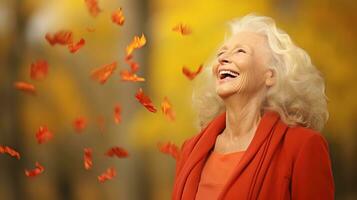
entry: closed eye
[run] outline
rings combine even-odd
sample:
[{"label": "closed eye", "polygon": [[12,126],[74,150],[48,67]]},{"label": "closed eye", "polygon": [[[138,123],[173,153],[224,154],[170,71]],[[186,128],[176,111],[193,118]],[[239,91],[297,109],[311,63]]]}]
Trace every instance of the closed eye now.
[{"label": "closed eye", "polygon": [[243,49],[238,49],[237,52],[239,53],[243,52],[241,53],[245,53],[247,52]]}]

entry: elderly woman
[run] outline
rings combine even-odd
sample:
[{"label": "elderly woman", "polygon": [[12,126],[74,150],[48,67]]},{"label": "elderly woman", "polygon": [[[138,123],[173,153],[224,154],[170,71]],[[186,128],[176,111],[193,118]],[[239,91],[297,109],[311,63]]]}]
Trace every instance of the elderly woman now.
[{"label": "elderly woman", "polygon": [[219,50],[209,71],[203,92],[194,94],[194,99],[197,104],[199,118],[202,130],[199,134],[185,141],[181,148],[182,155],[177,161],[173,195],[172,200],[203,200],[224,199],[231,200],[235,199],[244,200],[248,199],[277,200],[281,199],[322,200],[334,199],[334,184],[328,145],[324,137],[319,133],[328,119],[328,114],[323,79],[305,51],[294,44],[288,35],[277,27],[271,18],[253,15],[248,15],[231,23],[231,36],[227,39]]}]

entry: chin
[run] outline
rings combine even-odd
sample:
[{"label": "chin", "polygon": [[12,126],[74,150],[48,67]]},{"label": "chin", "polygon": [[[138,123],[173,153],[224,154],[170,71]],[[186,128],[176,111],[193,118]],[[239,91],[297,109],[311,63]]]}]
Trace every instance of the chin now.
[{"label": "chin", "polygon": [[233,95],[237,93],[237,91],[232,88],[221,86],[217,86],[216,88],[216,92],[219,97],[223,99],[228,98],[228,97]]},{"label": "chin", "polygon": [[239,92],[238,86],[240,85],[239,82],[235,81],[231,81],[227,82],[225,81],[217,80],[215,86],[217,95],[221,97],[223,99],[241,92],[240,90]]}]

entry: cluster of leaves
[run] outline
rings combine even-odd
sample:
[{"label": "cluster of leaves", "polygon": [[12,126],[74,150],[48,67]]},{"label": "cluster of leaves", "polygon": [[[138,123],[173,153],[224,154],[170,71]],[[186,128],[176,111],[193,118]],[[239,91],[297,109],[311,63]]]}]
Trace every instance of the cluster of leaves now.
[{"label": "cluster of leaves", "polygon": [[[124,69],[120,70],[119,75],[121,81],[132,82],[144,82],[145,78],[138,75],[137,73],[140,69],[139,64],[133,60],[133,54],[136,50],[141,48],[146,45],[147,40],[143,32],[140,36],[134,36],[132,40],[125,50],[126,54],[124,62],[130,66],[130,69]],[[54,33],[47,33],[44,38],[50,46],[65,46],[70,53],[74,54],[84,47],[85,49],[86,41],[83,37],[75,42],[73,38],[73,32],[69,30],[60,30]],[[102,85],[106,83],[118,67],[117,61],[113,61],[98,67],[97,67],[90,72],[91,79]],[[49,63],[44,59],[39,59],[30,64],[30,72],[29,77],[34,81],[41,81],[47,78],[50,67]],[[142,88],[139,88],[135,95],[136,100],[145,107],[149,112],[156,113],[157,109],[150,98],[144,92]],[[54,133],[45,125],[41,125],[35,135],[38,145],[46,143],[55,138]],[[169,141],[164,143],[158,143],[158,148],[160,152],[170,155],[177,160],[180,154],[179,148],[174,144]],[[16,81],[13,86],[18,90],[30,95],[36,96],[37,92],[35,84],[25,81]],[[168,97],[164,97],[161,106],[162,113],[170,121],[175,121],[175,113]],[[104,155],[109,157],[126,158],[130,155],[125,149],[119,146],[115,146],[108,149]],[[73,130],[79,134],[83,133],[88,124],[87,120],[85,116],[80,116],[73,120]],[[98,16],[102,10],[99,5],[97,0],[84,0],[86,6],[91,16],[94,17]],[[119,26],[124,26],[125,20],[122,7],[112,11],[111,19],[113,23]],[[93,157],[92,159],[93,148],[84,148],[83,164],[85,170],[90,170],[93,166]],[[115,177],[117,173],[114,167],[109,167],[107,170],[97,177],[99,182],[102,183]],[[25,169],[25,175],[29,177],[34,177],[44,172],[46,168],[36,161],[35,168],[31,170]],[[183,36],[191,35],[192,29],[186,25],[179,23],[171,29]],[[201,71],[203,67],[202,65],[195,71],[191,71],[183,65],[182,72],[189,80],[193,80]],[[114,123],[119,125],[122,121],[121,113],[122,108],[119,103],[114,106],[113,113]],[[0,146],[0,153],[9,155],[20,159],[20,153],[8,146]],[[97,121],[100,127],[103,127],[103,118]],[[88,28],[87,32],[95,32],[95,28]]]}]

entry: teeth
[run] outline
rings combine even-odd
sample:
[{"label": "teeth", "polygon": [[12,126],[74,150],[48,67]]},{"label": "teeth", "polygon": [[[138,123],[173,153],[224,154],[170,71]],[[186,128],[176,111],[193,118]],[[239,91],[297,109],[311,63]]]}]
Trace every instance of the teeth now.
[{"label": "teeth", "polygon": [[221,77],[226,76],[224,77],[229,76],[236,77],[240,74],[237,72],[236,72],[228,70],[223,70],[219,71],[220,78]]}]

